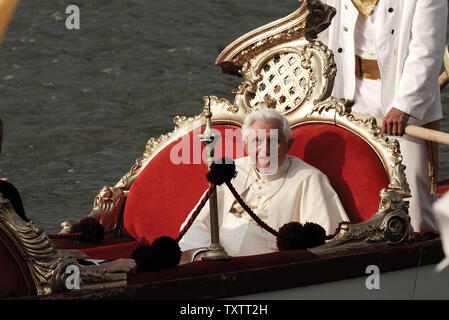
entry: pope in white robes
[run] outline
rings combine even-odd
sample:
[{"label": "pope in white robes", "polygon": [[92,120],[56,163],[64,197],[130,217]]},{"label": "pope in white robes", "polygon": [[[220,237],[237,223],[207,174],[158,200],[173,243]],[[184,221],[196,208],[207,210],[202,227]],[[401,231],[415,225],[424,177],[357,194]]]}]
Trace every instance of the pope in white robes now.
[{"label": "pope in white robes", "polygon": [[[268,109],[254,112],[246,119],[242,132],[249,156],[235,160],[237,175],[231,182],[246,204],[266,223],[275,230],[279,230],[284,224],[294,221],[302,223],[313,222],[322,226],[328,235],[334,234],[340,222],[349,220],[337,195],[331,186],[326,175],[298,158],[287,155],[292,142],[290,130],[287,119],[276,111]],[[233,256],[261,254],[277,251],[276,238],[257,224],[237,202],[225,184],[217,188],[220,243],[228,253]],[[182,251],[210,246],[210,228],[209,205],[206,204],[188,231],[179,243]],[[192,212],[181,227],[182,230],[190,217]],[[248,130],[255,134],[247,134]]]}]

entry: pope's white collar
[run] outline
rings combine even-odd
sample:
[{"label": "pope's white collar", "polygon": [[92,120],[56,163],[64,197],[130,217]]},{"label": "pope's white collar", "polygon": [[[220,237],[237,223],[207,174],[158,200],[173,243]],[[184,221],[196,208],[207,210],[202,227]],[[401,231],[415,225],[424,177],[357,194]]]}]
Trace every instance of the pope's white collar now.
[{"label": "pope's white collar", "polygon": [[287,173],[288,169],[290,166],[290,160],[288,156],[286,156],[282,164],[277,169],[275,172],[268,174],[259,172],[255,165],[253,165],[253,171],[256,177],[263,180],[268,181],[270,181],[278,179],[285,176]]}]

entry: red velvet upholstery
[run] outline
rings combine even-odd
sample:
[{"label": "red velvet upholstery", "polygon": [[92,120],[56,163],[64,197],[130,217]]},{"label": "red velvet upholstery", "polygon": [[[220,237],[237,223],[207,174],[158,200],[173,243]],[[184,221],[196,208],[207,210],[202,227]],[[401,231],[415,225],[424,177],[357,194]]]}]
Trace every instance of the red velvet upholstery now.
[{"label": "red velvet upholstery", "polygon": [[30,274],[29,269],[21,254],[18,251],[15,246],[3,231],[0,228],[0,298],[11,297],[28,296],[36,294],[35,287]]},{"label": "red velvet upholstery", "polygon": [[170,280],[198,276],[233,272],[258,269],[269,266],[286,265],[292,263],[297,263],[302,261],[307,262],[316,260],[317,256],[309,251],[305,250],[290,250],[279,252],[259,255],[235,257],[227,261],[201,261],[180,265],[174,268],[156,272],[148,272],[138,273],[130,276],[128,280],[128,285],[137,284],[148,282]]},{"label": "red velvet upholstery", "polygon": [[52,239],[53,245],[60,249],[77,249],[87,254],[90,258],[95,259],[105,259],[105,260],[121,258],[130,258],[133,250],[137,247],[138,243],[134,238],[122,236],[123,237],[117,237],[107,238],[103,240],[97,244],[91,244],[83,242],[74,241],[71,239],[66,239],[62,238],[56,239]]},{"label": "red velvet upholstery", "polygon": [[108,245],[104,245],[96,247],[81,249],[79,249],[93,259],[103,259],[108,260],[122,258],[131,258],[131,254],[138,245],[138,241],[134,240],[135,241],[130,241],[124,242]]},{"label": "red velvet upholstery", "polygon": [[295,140],[290,153],[300,158],[319,169],[327,175],[333,187],[336,191],[351,221],[357,223],[368,219],[378,210],[380,189],[388,187],[389,179],[379,158],[369,145],[356,135],[345,129],[337,126],[325,124],[307,124],[294,129],[292,135]]},{"label": "red velvet upholstery", "polygon": [[449,189],[449,179],[441,181],[438,182],[438,194],[440,197],[444,195]]},{"label": "red velvet upholstery", "polygon": [[108,237],[104,239],[99,243],[93,243],[79,242],[78,240],[74,240],[70,238],[51,238],[53,245],[60,249],[77,249],[81,250],[95,248],[93,247],[107,246],[116,245],[120,245],[127,242],[132,242],[137,241],[133,238],[124,236],[119,237],[116,236],[112,237]]}]

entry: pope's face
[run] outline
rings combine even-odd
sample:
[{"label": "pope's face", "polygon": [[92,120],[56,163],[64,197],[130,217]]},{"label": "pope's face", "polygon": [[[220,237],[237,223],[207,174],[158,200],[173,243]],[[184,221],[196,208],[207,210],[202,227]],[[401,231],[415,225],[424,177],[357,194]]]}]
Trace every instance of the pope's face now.
[{"label": "pope's face", "polygon": [[245,148],[252,161],[260,173],[269,174],[275,173],[280,165],[281,166],[291,146],[293,139],[287,140],[279,122],[275,120],[268,121],[262,120],[255,120],[249,128],[249,133],[245,141]]}]

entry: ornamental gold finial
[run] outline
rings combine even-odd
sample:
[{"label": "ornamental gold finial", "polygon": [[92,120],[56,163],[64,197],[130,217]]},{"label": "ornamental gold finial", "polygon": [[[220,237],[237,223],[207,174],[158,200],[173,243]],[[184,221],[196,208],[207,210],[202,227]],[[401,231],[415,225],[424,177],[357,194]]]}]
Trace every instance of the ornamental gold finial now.
[{"label": "ornamental gold finial", "polygon": [[[210,211],[211,240],[211,243],[206,253],[202,259],[205,260],[228,260],[230,257],[223,247],[220,245],[219,238],[218,213],[216,186],[213,186],[213,190],[209,199]],[[216,142],[218,141],[219,135],[215,134],[212,127],[212,115],[210,107],[210,96],[209,99],[209,103],[204,108],[203,114],[206,118],[206,127],[203,134],[199,135],[201,142],[205,144],[207,155],[207,164],[210,171],[211,166],[214,161],[214,151]]]},{"label": "ornamental gold finial", "polygon": [[204,133],[199,135],[200,141],[205,145],[207,157],[207,163],[209,169],[214,160],[214,151],[215,145],[217,141],[218,136],[214,132],[212,126],[212,115],[210,107],[210,96],[209,99],[209,103],[206,105],[204,107],[203,113],[206,118],[206,127]]}]

